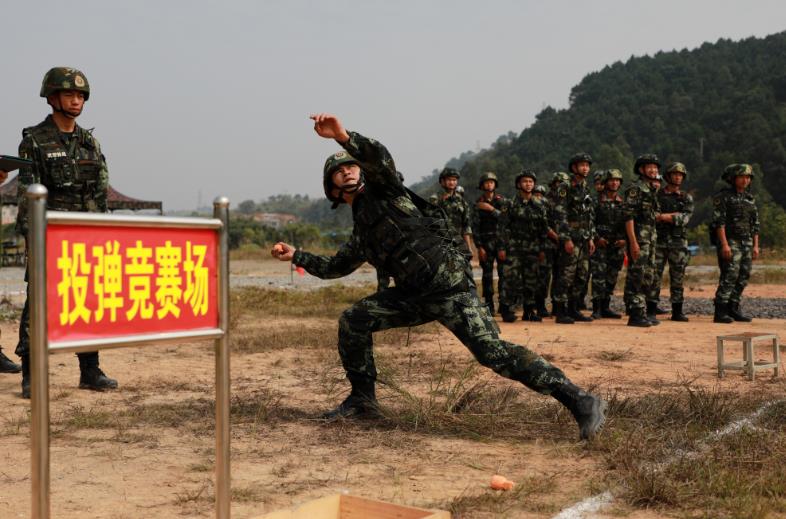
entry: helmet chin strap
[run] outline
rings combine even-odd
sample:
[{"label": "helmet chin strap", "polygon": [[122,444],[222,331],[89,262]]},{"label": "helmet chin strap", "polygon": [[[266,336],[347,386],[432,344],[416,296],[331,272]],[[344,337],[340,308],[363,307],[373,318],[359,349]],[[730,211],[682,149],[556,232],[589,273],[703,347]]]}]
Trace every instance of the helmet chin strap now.
[{"label": "helmet chin strap", "polygon": [[[53,111],[61,114],[70,119],[75,119],[81,114],[81,110],[75,114],[69,111],[63,110],[61,106],[56,106],[50,102],[50,106],[52,107]],[[56,104],[61,105],[61,102]]]},{"label": "helmet chin strap", "polygon": [[359,182],[351,184],[346,184],[338,188],[342,193],[353,194],[357,192],[363,188],[364,183],[359,181]]}]

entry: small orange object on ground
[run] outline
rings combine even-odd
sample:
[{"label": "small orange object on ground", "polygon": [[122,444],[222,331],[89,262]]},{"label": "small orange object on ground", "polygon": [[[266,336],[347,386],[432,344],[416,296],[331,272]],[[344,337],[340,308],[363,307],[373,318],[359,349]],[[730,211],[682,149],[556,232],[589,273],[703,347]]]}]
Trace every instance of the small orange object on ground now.
[{"label": "small orange object on ground", "polygon": [[491,479],[490,485],[492,489],[497,490],[511,490],[515,485],[515,483],[500,475],[494,475]]}]

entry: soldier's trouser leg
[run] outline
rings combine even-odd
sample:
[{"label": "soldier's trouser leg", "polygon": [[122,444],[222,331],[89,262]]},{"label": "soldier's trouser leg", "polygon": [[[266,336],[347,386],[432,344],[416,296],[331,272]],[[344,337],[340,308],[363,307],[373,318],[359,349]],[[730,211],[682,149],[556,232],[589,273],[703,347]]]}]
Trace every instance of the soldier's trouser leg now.
[{"label": "soldier's trouser leg", "polygon": [[435,316],[444,325],[469,349],[480,363],[507,378],[519,381],[531,389],[543,394],[550,394],[568,381],[563,372],[535,353],[524,347],[500,339],[497,326],[478,299],[468,291],[463,291],[447,297],[444,301],[431,305],[425,305],[430,313]]},{"label": "soldier's trouser leg", "polygon": [[604,297],[609,300],[612,297],[618,278],[619,273],[623,266],[625,253],[623,248],[615,247],[606,251],[606,266],[605,292]]},{"label": "soldier's trouser leg", "polygon": [[503,263],[502,286],[500,290],[500,313],[504,314],[513,312],[515,308],[523,302],[523,282],[522,271],[524,267],[521,255],[510,252]]},{"label": "soldier's trouser leg", "polygon": [[646,308],[646,301],[645,292],[652,279],[653,248],[649,242],[639,242],[640,252],[639,258],[635,261],[629,258],[628,268],[625,285],[625,293],[624,298],[629,311],[637,311],[644,312]]},{"label": "soldier's trouser leg", "polygon": [[[661,289],[663,276],[667,262],[670,264],[669,259],[670,249],[665,246],[655,245],[655,257],[652,281],[646,298],[647,302],[658,303]],[[670,278],[672,275],[671,266],[669,272]]]},{"label": "soldier's trouser leg", "polygon": [[553,262],[550,258],[551,254],[548,250],[545,254],[544,260],[538,262],[538,281],[539,283],[537,296],[538,300],[542,300],[545,301],[548,293],[551,280]]},{"label": "soldier's trouser leg", "polygon": [[595,252],[591,258],[590,266],[591,268],[591,282],[592,298],[593,302],[603,300],[606,296],[607,289],[606,284],[607,268],[608,254],[609,250],[608,247],[599,248],[595,249]]},{"label": "soldier's trouser leg", "polygon": [[673,304],[679,304],[684,302],[684,278],[690,257],[687,246],[682,247],[673,247],[669,249],[668,259],[670,280],[670,302]]},{"label": "soldier's trouser leg", "polygon": [[[721,266],[721,276],[719,283],[718,292],[716,292],[716,301],[733,304],[737,304],[741,302],[742,294],[748,283],[750,277],[752,266],[752,240],[733,240],[729,239],[728,242],[732,252],[731,260],[728,262],[723,261],[720,255],[720,248],[718,253],[719,263]],[[718,296],[720,291],[721,297]]]},{"label": "soldier's trouser leg", "polygon": [[586,295],[586,287],[589,280],[590,267],[589,244],[587,240],[574,242],[575,246],[574,250],[576,270],[575,271],[575,277],[571,288],[568,297],[573,299],[578,302]]},{"label": "soldier's trouser leg", "polygon": [[557,303],[567,303],[568,299],[574,294],[572,292],[576,276],[578,265],[578,261],[581,254],[581,248],[578,243],[574,243],[573,254],[568,254],[564,249],[564,244],[560,241],[559,250],[556,261],[557,267],[557,271],[555,275],[552,300]]},{"label": "soldier's trouser leg", "polygon": [[482,270],[482,296],[486,302],[491,302],[493,299],[494,290],[493,285],[493,277],[495,257],[494,254],[497,252],[486,249],[487,255],[486,260],[479,263]]},{"label": "soldier's trouser leg", "polygon": [[521,266],[522,294],[522,304],[526,307],[530,307],[534,308],[536,300],[539,283],[538,278],[539,267],[538,266],[538,255],[536,251],[529,251],[521,254],[522,259]]}]

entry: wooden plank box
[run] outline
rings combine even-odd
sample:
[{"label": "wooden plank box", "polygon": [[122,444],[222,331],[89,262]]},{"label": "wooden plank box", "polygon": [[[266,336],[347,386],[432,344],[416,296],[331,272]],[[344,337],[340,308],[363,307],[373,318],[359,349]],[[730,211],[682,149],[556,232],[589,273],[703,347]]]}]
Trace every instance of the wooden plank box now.
[{"label": "wooden plank box", "polygon": [[347,495],[336,494],[308,502],[293,509],[276,511],[259,517],[258,519],[450,519],[450,514],[446,511],[421,509]]}]

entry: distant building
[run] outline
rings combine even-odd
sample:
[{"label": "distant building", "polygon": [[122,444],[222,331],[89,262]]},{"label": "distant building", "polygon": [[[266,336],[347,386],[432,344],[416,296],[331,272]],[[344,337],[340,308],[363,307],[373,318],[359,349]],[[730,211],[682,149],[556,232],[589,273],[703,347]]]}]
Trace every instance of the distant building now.
[{"label": "distant building", "polygon": [[278,229],[282,228],[287,225],[293,223],[298,222],[299,218],[295,215],[284,213],[255,213],[252,217],[253,220],[271,228]]}]

